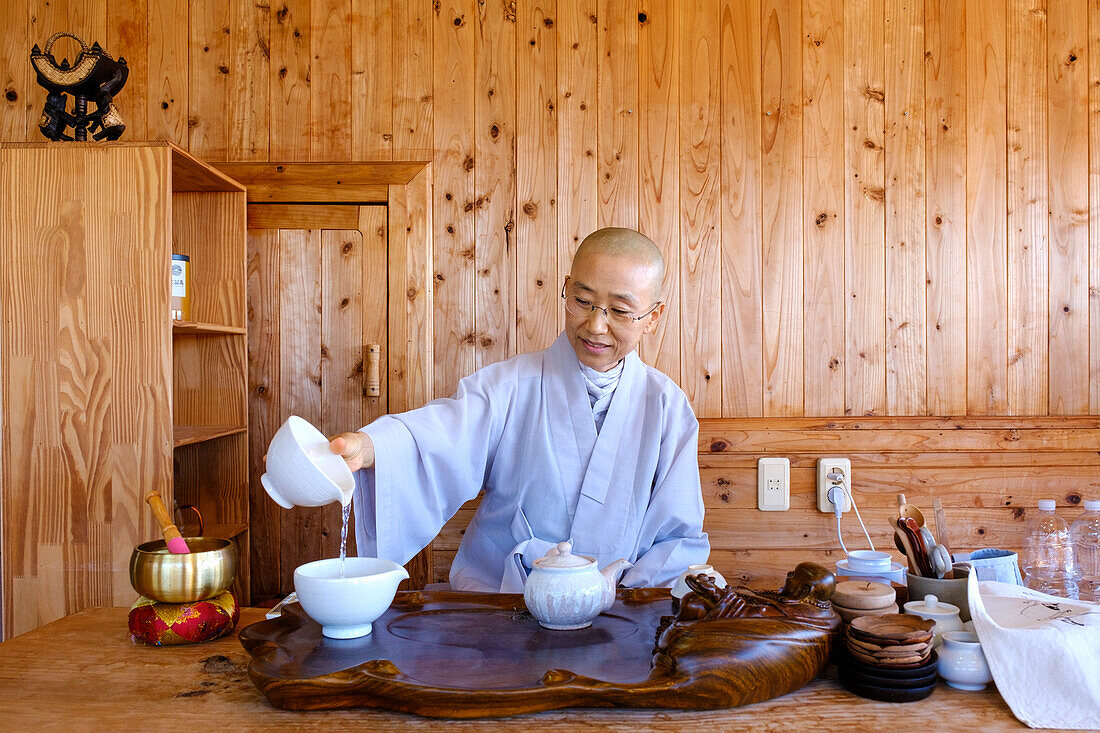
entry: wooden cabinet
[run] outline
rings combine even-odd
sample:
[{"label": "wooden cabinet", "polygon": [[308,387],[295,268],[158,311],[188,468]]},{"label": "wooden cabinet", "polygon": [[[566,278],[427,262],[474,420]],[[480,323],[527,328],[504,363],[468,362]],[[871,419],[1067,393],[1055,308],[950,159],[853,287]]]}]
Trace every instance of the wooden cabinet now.
[{"label": "wooden cabinet", "polygon": [[[130,604],[136,596],[128,581],[128,559],[134,544],[160,536],[142,495],[156,488],[168,503],[196,505],[206,521],[205,534],[233,537],[241,547],[238,592],[248,601],[247,389],[245,287],[245,194],[242,186],[168,142],[95,144],[37,143],[0,145],[0,387],[2,394],[0,453],[0,514],[3,632],[5,639],[89,606]],[[192,322],[171,321],[168,270],[172,252],[189,255],[192,269]]]}]

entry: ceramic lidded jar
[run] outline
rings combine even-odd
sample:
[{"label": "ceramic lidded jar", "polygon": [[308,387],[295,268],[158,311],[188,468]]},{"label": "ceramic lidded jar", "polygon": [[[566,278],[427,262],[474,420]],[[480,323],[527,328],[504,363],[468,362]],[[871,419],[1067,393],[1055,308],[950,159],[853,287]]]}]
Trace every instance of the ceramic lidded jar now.
[{"label": "ceramic lidded jar", "polygon": [[991,672],[976,634],[962,631],[950,631],[943,634],[943,645],[939,651],[938,670],[939,674],[950,686],[963,690],[975,691],[984,689],[992,679]]},{"label": "ceramic lidded jar", "polygon": [[934,595],[926,595],[923,601],[912,601],[904,604],[905,613],[934,621],[935,625],[933,629],[934,639],[934,647],[940,647],[942,643],[942,635],[947,632],[963,630],[959,607],[951,604],[942,602]]},{"label": "ceramic lidded jar", "polygon": [[632,565],[625,560],[617,560],[600,571],[593,558],[572,554],[572,542],[560,542],[542,557],[534,561],[534,566],[524,586],[524,599],[528,610],[544,627],[556,630],[584,629],[602,612],[609,609],[614,602],[616,578],[620,570]]}]

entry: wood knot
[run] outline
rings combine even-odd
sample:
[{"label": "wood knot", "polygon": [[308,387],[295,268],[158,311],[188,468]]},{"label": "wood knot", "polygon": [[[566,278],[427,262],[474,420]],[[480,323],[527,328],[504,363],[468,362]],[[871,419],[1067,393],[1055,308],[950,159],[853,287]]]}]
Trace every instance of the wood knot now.
[{"label": "wood knot", "polygon": [[18,97],[17,92],[13,89],[8,88],[5,93],[5,97],[9,102],[13,102],[17,101]]},{"label": "wood knot", "polygon": [[543,21],[543,25],[547,28],[552,28],[554,27],[554,23],[553,19],[549,18],[544,18]]},{"label": "wood knot", "polygon": [[483,336],[480,340],[480,345],[484,348],[489,348],[493,346],[495,342],[494,339],[488,336]]},{"label": "wood knot", "polygon": [[819,228],[824,228],[827,222],[828,218],[827,213],[821,212],[815,218],[815,225]]},{"label": "wood knot", "polygon": [[461,27],[464,23],[464,16],[458,16],[453,19],[453,25],[456,27]]},{"label": "wood knot", "polygon": [[1079,494],[1069,493],[1065,498],[1068,504],[1076,506],[1081,503],[1081,498]]},{"label": "wood knot", "polygon": [[463,169],[466,171],[470,171],[474,169],[475,165],[475,160],[473,156],[468,155],[463,162]]},{"label": "wood knot", "polygon": [[411,301],[415,300],[418,290],[414,287],[409,287],[406,292],[407,299]]},{"label": "wood knot", "polygon": [[723,477],[719,477],[716,481],[717,485],[722,486],[729,486],[731,483],[729,479]]},{"label": "wood knot", "polygon": [[523,213],[529,217],[533,219],[537,217],[538,207],[536,203],[529,201],[524,204],[522,208]]},{"label": "wood knot", "polygon": [[639,12],[637,17],[639,23],[645,25],[648,21],[648,15],[644,12]]},{"label": "wood knot", "polygon": [[722,452],[728,449],[728,445],[726,441],[720,440],[715,440],[710,444],[709,449],[712,452]]},{"label": "wood knot", "polygon": [[1023,507],[1016,506],[1012,508],[1012,514],[1013,518],[1018,520],[1024,518],[1025,511]]},{"label": "wood knot", "polygon": [[719,499],[728,504],[730,500],[730,496],[729,492],[723,492],[719,494]]}]

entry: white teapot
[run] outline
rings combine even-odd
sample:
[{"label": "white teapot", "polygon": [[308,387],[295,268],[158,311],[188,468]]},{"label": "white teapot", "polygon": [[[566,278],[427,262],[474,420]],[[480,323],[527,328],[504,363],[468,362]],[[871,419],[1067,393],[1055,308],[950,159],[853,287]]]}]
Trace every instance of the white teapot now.
[{"label": "white teapot", "polygon": [[543,627],[556,630],[570,630],[588,627],[594,618],[613,606],[618,573],[633,565],[624,559],[619,559],[600,570],[593,558],[572,554],[572,541],[559,543],[536,561],[524,587],[524,598],[527,608]]}]

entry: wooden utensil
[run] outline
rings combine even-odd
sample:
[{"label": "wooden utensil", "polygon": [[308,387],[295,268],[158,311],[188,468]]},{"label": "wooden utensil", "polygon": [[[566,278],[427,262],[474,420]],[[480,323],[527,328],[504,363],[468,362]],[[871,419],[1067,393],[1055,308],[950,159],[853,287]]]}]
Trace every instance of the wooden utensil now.
[{"label": "wooden utensil", "polygon": [[933,499],[933,504],[935,527],[935,535],[939,544],[943,546],[950,555],[950,546],[947,535],[947,526],[945,518],[945,514],[941,499],[937,497]]},{"label": "wooden utensil", "polygon": [[919,574],[925,577],[931,577],[931,569],[919,530],[914,519],[910,518],[898,518],[898,526],[902,531],[907,544],[913,554],[913,559]]},{"label": "wooden utensil", "polygon": [[918,526],[925,526],[925,518],[921,510],[915,506],[907,503],[905,494],[899,493],[897,496],[897,500],[899,512],[899,518],[911,518],[916,521]]},{"label": "wooden utensil", "polygon": [[897,525],[894,529],[894,537],[895,545],[907,560],[909,573],[920,575],[920,571],[917,565],[914,552],[909,543],[905,534]]},{"label": "wooden utensil", "polygon": [[190,551],[179,530],[172,520],[158,492],[151,490],[145,495],[145,500],[151,507],[155,517],[160,526],[169,552],[175,554],[189,554]]}]

